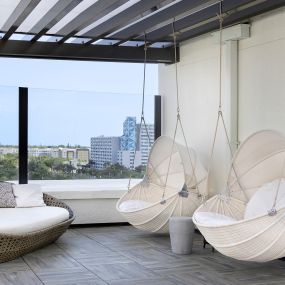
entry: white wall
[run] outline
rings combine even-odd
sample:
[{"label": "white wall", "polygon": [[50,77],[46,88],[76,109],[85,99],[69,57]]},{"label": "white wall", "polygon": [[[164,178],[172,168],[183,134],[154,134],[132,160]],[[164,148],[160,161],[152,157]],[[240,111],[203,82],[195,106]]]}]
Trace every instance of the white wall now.
[{"label": "white wall", "polygon": [[243,140],[254,131],[261,129],[275,129],[285,133],[285,8],[255,19],[251,29],[251,38],[240,41],[239,66],[239,131],[240,139]]},{"label": "white wall", "polygon": [[[251,26],[251,38],[239,41],[239,78],[238,87],[239,93],[238,120],[239,124],[238,131],[240,140],[243,140],[254,131],[271,128],[279,130],[285,133],[285,24],[285,9],[283,8],[252,19]],[[179,91],[182,118],[189,145],[193,146],[199,153],[205,165],[208,164],[218,107],[219,87],[219,47],[211,35],[205,35],[196,39],[190,40],[181,45],[180,61],[178,65]],[[175,65],[160,65],[159,70],[159,90],[163,98],[163,135],[173,135],[176,115],[175,80]],[[217,142],[215,154],[212,166],[213,170],[212,176],[215,193],[223,188],[230,156],[224,136],[221,132]],[[223,109],[228,127],[230,123],[230,99],[224,92],[226,74],[225,73],[225,57],[223,57]],[[182,137],[179,133],[179,141],[182,141]],[[225,55],[225,45],[222,53]]]}]

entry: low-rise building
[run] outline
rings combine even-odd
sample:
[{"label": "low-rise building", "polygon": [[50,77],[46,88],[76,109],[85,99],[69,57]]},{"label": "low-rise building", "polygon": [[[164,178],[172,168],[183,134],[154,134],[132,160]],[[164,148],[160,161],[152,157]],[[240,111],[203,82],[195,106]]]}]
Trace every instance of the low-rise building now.
[{"label": "low-rise building", "polygon": [[29,156],[34,157],[51,157],[55,158],[59,157],[59,150],[58,148],[36,147],[29,147],[28,150]]},{"label": "low-rise building", "polygon": [[9,146],[2,146],[4,147],[0,147],[0,153],[1,155],[12,154],[18,154],[18,149],[17,147]]},{"label": "low-rise building", "polygon": [[76,151],[76,158],[81,165],[85,165],[89,163],[90,157],[90,152],[88,148],[77,148]]}]

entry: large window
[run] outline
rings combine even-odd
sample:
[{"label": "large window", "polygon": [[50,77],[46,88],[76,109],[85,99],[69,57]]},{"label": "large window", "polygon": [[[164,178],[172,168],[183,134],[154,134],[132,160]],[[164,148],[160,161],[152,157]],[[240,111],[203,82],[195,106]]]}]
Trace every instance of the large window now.
[{"label": "large window", "polygon": [[13,180],[18,180],[18,88],[14,87],[0,87],[0,181]]},{"label": "large window", "polygon": [[38,89],[29,88],[29,163],[28,168],[30,180],[73,179],[116,178],[142,177],[146,165],[150,147],[154,140],[154,96],[147,95],[145,99],[145,117],[147,124],[148,132],[143,128],[139,131],[141,108],[141,94],[100,93],[73,91]]}]

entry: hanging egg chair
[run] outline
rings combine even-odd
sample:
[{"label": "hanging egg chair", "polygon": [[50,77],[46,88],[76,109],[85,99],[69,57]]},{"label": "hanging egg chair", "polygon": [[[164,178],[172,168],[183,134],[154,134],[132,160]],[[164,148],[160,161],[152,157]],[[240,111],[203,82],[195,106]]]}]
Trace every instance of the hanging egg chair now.
[{"label": "hanging egg chair", "polygon": [[233,158],[228,178],[227,187],[229,191],[227,195],[216,195],[210,199],[196,210],[193,216],[193,221],[209,243],[220,252],[225,255],[239,260],[263,262],[285,257],[285,181],[284,177],[285,155],[285,137],[279,133],[274,131],[261,131],[252,135],[243,143],[235,154]]},{"label": "hanging egg chair", "polygon": [[222,123],[232,157],[231,165],[224,191],[208,200],[194,212],[193,221],[208,242],[217,250],[223,254],[238,260],[264,262],[280,258],[285,256],[285,178],[285,137],[276,131],[260,131],[250,136],[238,149],[233,156],[230,138],[222,111],[222,95],[221,90],[222,76],[222,25],[223,21],[222,2],[220,0],[220,13],[218,17],[220,22],[220,58],[219,63],[220,67],[219,102],[218,114],[212,146],[209,167],[209,175],[219,123]]},{"label": "hanging egg chair", "polygon": [[[171,216],[192,216],[193,212],[201,203],[201,196],[205,194],[207,173],[193,150],[187,151],[186,147],[179,144],[169,137],[161,136],[155,142],[151,150],[145,175],[143,180],[138,184],[129,190],[117,203],[117,209],[126,219],[131,224],[137,228],[146,231],[163,233],[168,232],[168,222]],[[191,155],[192,165],[188,158],[188,153]]]},{"label": "hanging egg chair", "polygon": [[[168,232],[168,222],[171,216],[192,216],[193,212],[201,203],[203,199],[207,194],[207,187],[206,183],[207,173],[199,160],[195,151],[189,148],[187,142],[181,119],[179,102],[177,61],[176,44],[176,36],[174,28],[174,23],[172,23],[175,66],[177,112],[175,129],[173,138],[162,136],[156,140],[151,149],[144,179],[137,185],[130,189],[130,179],[129,181],[128,192],[117,202],[117,209],[126,219],[131,224],[139,229],[151,232],[163,233]],[[144,59],[144,69],[141,118],[139,133],[144,126],[150,143],[148,130],[145,122],[144,113],[145,80],[146,66],[147,44],[145,36]],[[177,131],[180,126],[185,146],[183,146],[177,143]],[[136,155],[135,149],[134,162]]]}]

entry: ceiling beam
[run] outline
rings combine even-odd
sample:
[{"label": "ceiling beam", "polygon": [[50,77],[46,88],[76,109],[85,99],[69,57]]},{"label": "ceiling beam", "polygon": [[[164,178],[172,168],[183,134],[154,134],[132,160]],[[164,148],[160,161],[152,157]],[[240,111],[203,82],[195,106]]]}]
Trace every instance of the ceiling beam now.
[{"label": "ceiling beam", "polygon": [[[0,57],[36,58],[47,59],[73,60],[94,61],[130,62],[143,63],[144,61],[144,47],[130,47],[112,46],[92,45],[64,44],[60,44],[52,42],[34,42],[36,43],[12,40],[7,41],[5,40],[0,40]],[[147,63],[174,63],[174,55],[173,48],[148,48],[147,53]],[[179,56],[179,48],[177,48],[178,54]]]},{"label": "ceiling beam", "polygon": [[149,1],[143,0],[131,0],[111,12],[104,17],[95,22],[85,29],[79,32],[78,35],[93,38],[88,44],[102,38],[124,25],[127,25],[129,21],[139,16],[143,13],[149,10],[159,4],[166,0],[153,0]]},{"label": "ceiling beam", "polygon": [[127,0],[99,0],[93,4],[81,13],[66,25],[62,28],[59,30],[57,34],[62,35],[63,35],[63,37],[60,42],[60,43],[64,43],[66,40],[75,35],[80,31],[99,19],[117,8],[127,2]]},{"label": "ceiling beam", "polygon": [[[219,8],[220,4],[218,2],[213,4],[202,9],[192,13],[182,18],[175,21],[174,25],[175,31],[179,31],[188,27],[190,27],[214,17],[219,13]],[[159,41],[172,34],[172,23],[169,23],[161,27],[150,32],[146,33],[147,40],[151,42],[155,42]],[[223,11],[226,12],[252,2],[252,0],[238,0],[240,1],[232,0],[223,0]],[[145,35],[140,35],[142,36],[137,37],[138,40],[143,40]]]},{"label": "ceiling beam", "polygon": [[[225,16],[223,23],[224,27],[244,21],[250,19],[250,18],[264,13],[281,7],[285,5],[285,0],[268,0],[258,4],[236,11]],[[219,29],[219,23],[217,19],[214,19],[213,21],[206,24],[193,29],[187,31],[177,36],[177,41],[180,42],[199,36],[203,34],[211,32],[215,30]]]},{"label": "ceiling beam", "polygon": [[2,27],[2,30],[6,32],[2,39],[7,41],[29,15],[39,3],[41,1],[39,0],[21,0],[20,2]]},{"label": "ceiling beam", "polygon": [[59,0],[42,18],[39,22],[35,24],[29,32],[32,34],[36,34],[32,39],[31,41],[33,42],[37,41],[40,37],[46,34],[48,30],[52,27],[58,22],[67,14],[79,4],[84,0]]},{"label": "ceiling beam", "polygon": [[129,40],[129,39],[139,35],[148,29],[153,27],[165,21],[173,18],[204,3],[208,2],[208,0],[191,0],[193,1],[185,0],[177,0],[173,2],[152,13],[121,29],[111,34],[110,33],[110,37],[121,40]]}]

